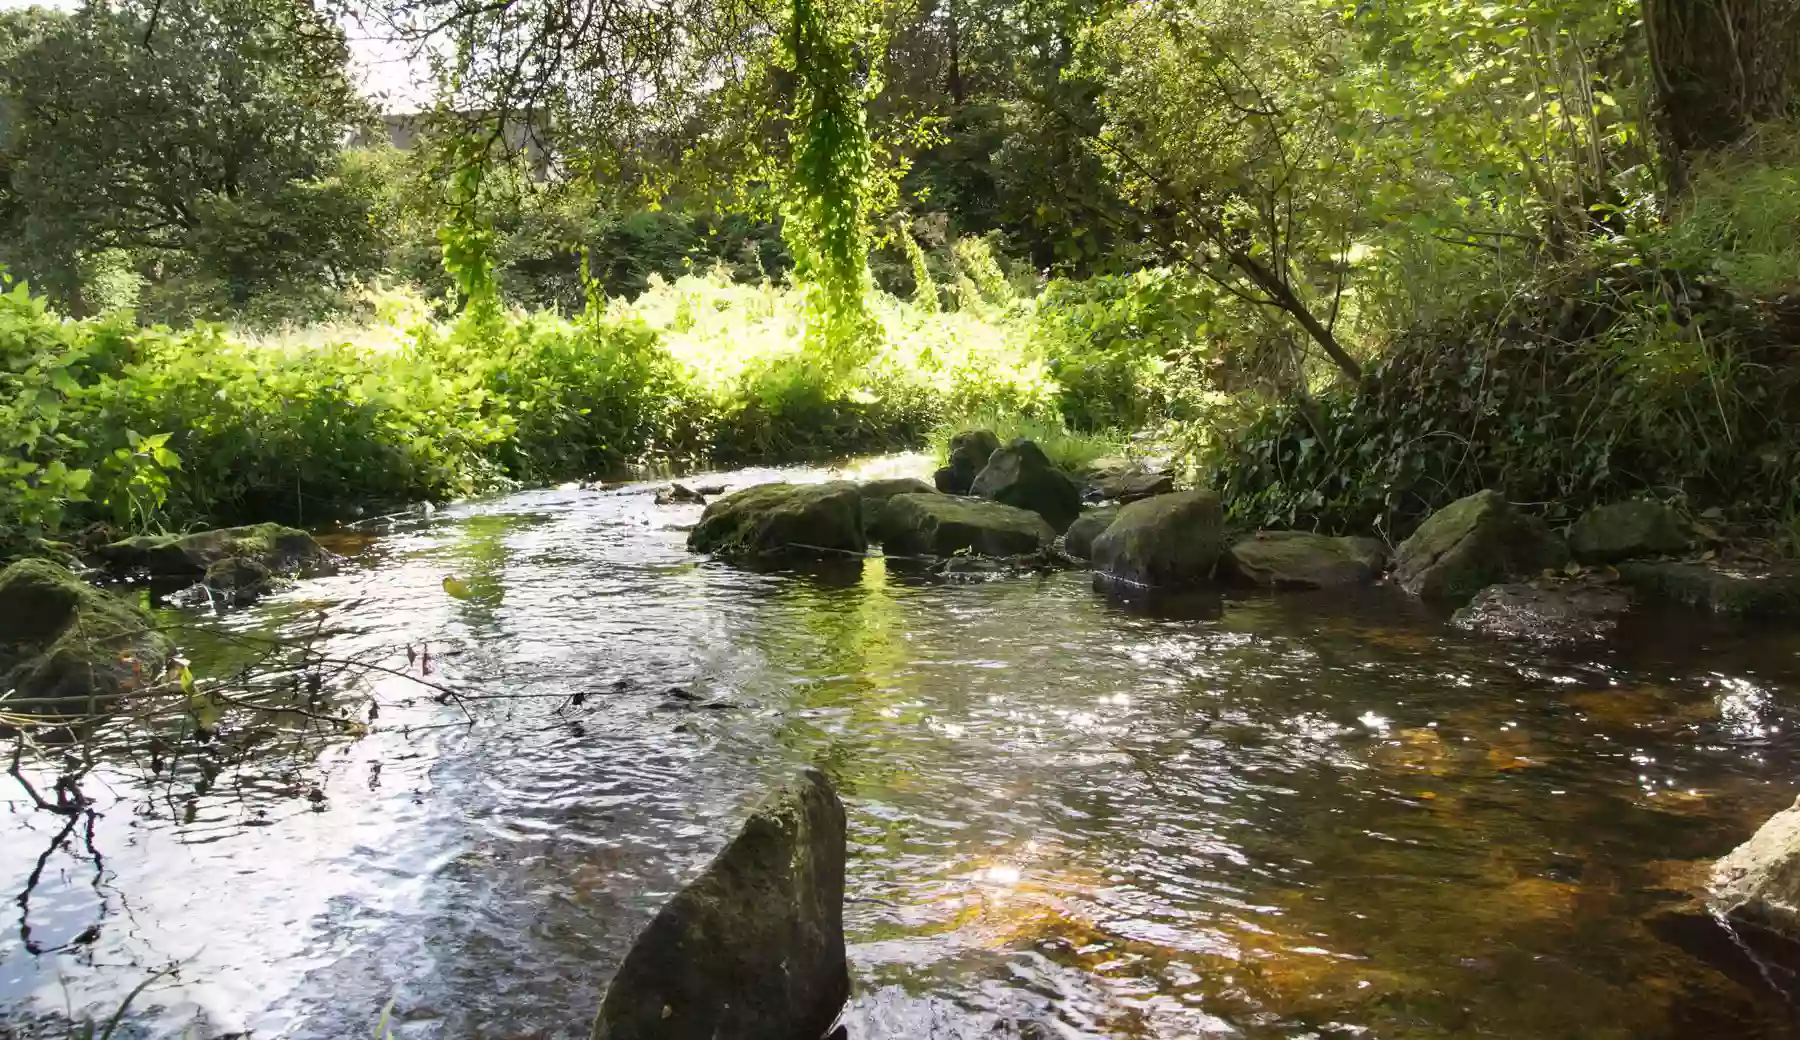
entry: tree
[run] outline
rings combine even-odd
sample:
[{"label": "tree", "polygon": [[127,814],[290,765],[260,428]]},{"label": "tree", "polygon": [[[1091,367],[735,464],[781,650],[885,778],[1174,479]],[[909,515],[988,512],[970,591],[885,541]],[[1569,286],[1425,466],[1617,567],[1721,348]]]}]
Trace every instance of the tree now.
[{"label": "tree", "polygon": [[1091,62],[1108,73],[1108,89],[1101,102],[1107,124],[1086,131],[1123,181],[1134,211],[1124,218],[1152,235],[1169,261],[1187,264],[1239,299],[1282,313],[1348,378],[1361,378],[1360,365],[1338,340],[1334,323],[1344,282],[1332,274],[1333,260],[1347,253],[1370,172],[1357,147],[1363,121],[1352,97],[1337,89],[1350,41],[1337,14],[1326,7],[1275,0],[1177,0],[1150,16],[1134,8],[1114,14],[1093,34]]},{"label": "tree", "polygon": [[352,191],[330,180],[345,136],[372,114],[346,73],[347,47],[342,30],[307,4],[275,0],[198,0],[176,4],[124,0],[116,4],[94,3],[57,22],[0,62],[0,79],[12,116],[4,145],[7,179],[0,215],[27,270],[38,269],[78,311],[79,265],[83,257],[114,248],[191,261],[227,283],[240,301],[278,277],[336,275],[342,267],[364,262],[370,252],[356,230],[367,225]]},{"label": "tree", "polygon": [[1684,180],[1682,157],[1692,151],[1729,144],[1755,123],[1791,111],[1800,85],[1800,7],[1789,0],[1644,0],[1644,19],[1656,89],[1660,128],[1671,180],[1678,189]]}]

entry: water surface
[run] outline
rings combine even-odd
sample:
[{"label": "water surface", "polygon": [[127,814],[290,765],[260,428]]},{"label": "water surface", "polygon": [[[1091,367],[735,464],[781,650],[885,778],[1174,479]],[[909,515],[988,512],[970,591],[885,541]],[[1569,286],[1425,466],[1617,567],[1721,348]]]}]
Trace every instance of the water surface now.
[{"label": "water surface", "polygon": [[[116,726],[80,786],[97,811],[68,829],[6,779],[0,873],[22,899],[0,944],[0,1036],[56,1036],[59,1018],[108,1015],[141,980],[172,966],[134,1001],[133,1036],[366,1037],[391,999],[397,1037],[582,1037],[631,933],[718,848],[760,793],[802,762],[819,763],[837,782],[851,812],[848,925],[857,995],[848,1020],[854,1037],[1775,1037],[1793,1029],[1786,1004],[1658,939],[1646,917],[1681,900],[1698,862],[1725,852],[1792,799],[1800,632],[1726,627],[1683,615],[1635,618],[1610,645],[1566,654],[1481,640],[1383,587],[1352,595],[1190,597],[1144,604],[1107,598],[1078,573],[943,585],[879,559],[760,574],[689,556],[681,529],[699,509],[655,506],[644,489],[527,492],[333,541],[352,566],[236,613],[170,612],[203,684],[251,705],[300,690],[302,713],[227,709],[211,739]],[[314,663],[289,675],[260,639],[310,644]],[[446,573],[471,586],[467,601],[444,594]],[[757,471],[721,477],[742,485],[778,475]]]}]

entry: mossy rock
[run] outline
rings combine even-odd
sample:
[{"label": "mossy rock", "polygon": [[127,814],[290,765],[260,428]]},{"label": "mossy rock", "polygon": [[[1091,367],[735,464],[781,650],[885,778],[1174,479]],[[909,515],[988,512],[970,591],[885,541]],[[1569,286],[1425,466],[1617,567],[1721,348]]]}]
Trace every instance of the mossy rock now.
[{"label": "mossy rock", "polygon": [[868,548],[862,520],[862,491],[855,483],[840,481],[816,484],[773,483],[755,486],[716,500],[708,506],[687,540],[689,550],[727,556],[813,556],[863,552]]},{"label": "mossy rock", "polygon": [[1086,511],[1070,525],[1064,536],[1064,550],[1068,555],[1080,559],[1091,559],[1094,541],[1113,523],[1120,511],[1120,506],[1099,508]]},{"label": "mossy rock", "polygon": [[1334,537],[1303,531],[1261,531],[1230,546],[1221,562],[1234,577],[1250,584],[1272,588],[1325,588],[1369,583],[1379,575],[1386,561],[1386,547],[1374,538]]},{"label": "mossy rock", "polygon": [[1676,511],[1661,503],[1645,500],[1632,500],[1600,506],[1586,512],[1568,530],[1568,544],[1575,558],[1587,563],[1614,563],[1632,558],[1684,552],[1691,544],[1688,527]]},{"label": "mossy rock", "polygon": [[935,494],[908,493],[892,496],[877,517],[872,533],[888,554],[947,557],[963,551],[994,557],[1012,556],[1036,552],[1053,542],[1055,534],[1043,518],[1032,512],[984,500]]},{"label": "mossy rock", "polygon": [[737,835],[694,882],[675,895],[637,937],[604,996],[592,1033],[596,1040],[754,1040],[820,1040],[834,1024],[850,993],[843,924],[846,812],[826,777],[811,768],[762,802]]},{"label": "mossy rock", "polygon": [[1093,543],[1093,562],[1097,571],[1110,579],[1153,588],[1179,588],[1203,585],[1213,580],[1224,545],[1224,513],[1218,496],[1210,491],[1190,491],[1152,497],[1122,507],[1113,522]]},{"label": "mossy rock", "polygon": [[1712,562],[1630,561],[1618,564],[1619,576],[1645,600],[1661,600],[1729,616],[1771,618],[1800,616],[1800,568],[1780,567],[1737,568]]},{"label": "mossy rock", "polygon": [[872,534],[881,512],[890,498],[900,494],[937,494],[937,490],[932,484],[918,478],[896,477],[868,481],[860,484],[861,510],[865,532]]},{"label": "mossy rock", "polygon": [[212,530],[181,535],[139,536],[108,544],[97,550],[97,556],[114,569],[165,578],[203,578],[212,567],[230,559],[254,562],[270,573],[290,573],[327,565],[332,558],[307,532],[273,523]]},{"label": "mossy rock", "polygon": [[970,490],[974,495],[1040,514],[1058,534],[1065,531],[1080,514],[1082,505],[1080,489],[1074,479],[1056,467],[1036,444],[1028,439],[1018,438],[994,452],[975,479]]},{"label": "mossy rock", "polygon": [[164,671],[170,650],[167,640],[151,629],[149,618],[132,603],[82,582],[66,569],[44,560],[21,560],[0,573],[0,689],[14,692],[5,705],[10,711],[75,713],[98,708],[157,680]]},{"label": "mossy rock", "polygon": [[1431,515],[1397,550],[1394,577],[1401,587],[1420,597],[1462,605],[1489,585],[1536,576],[1547,568],[1562,567],[1569,559],[1567,546],[1539,519],[1514,509],[1497,491],[1485,490],[1458,500]]},{"label": "mossy rock", "polygon": [[934,478],[936,490],[949,494],[969,494],[975,479],[1002,443],[992,430],[978,429],[958,433],[949,440],[947,464],[936,471]]}]

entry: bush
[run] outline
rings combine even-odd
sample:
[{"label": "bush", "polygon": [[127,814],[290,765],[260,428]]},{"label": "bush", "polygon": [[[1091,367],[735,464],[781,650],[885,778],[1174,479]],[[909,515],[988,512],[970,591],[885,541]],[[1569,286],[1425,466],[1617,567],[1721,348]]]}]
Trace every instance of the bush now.
[{"label": "bush", "polygon": [[1078,430],[1135,429],[1162,419],[1188,417],[1193,389],[1203,384],[1205,345],[1202,338],[1212,301],[1192,276],[1163,269],[1148,269],[1128,275],[1099,277],[1079,282],[1060,280],[1050,282],[1038,302],[1033,330],[1060,386],[1056,404],[1066,424]]},{"label": "bush", "polygon": [[1216,480],[1234,517],[1252,525],[1349,531],[1375,529],[1403,535],[1430,510],[1482,488],[1497,488],[1515,501],[1534,503],[1553,519],[1569,519],[1593,505],[1647,493],[1700,508],[1718,505],[1749,519],[1800,514],[1800,370],[1790,346],[1800,328],[1800,306],[1764,304],[1710,281],[1705,272],[1649,267],[1637,261],[1576,270],[1485,314],[1419,329],[1396,344],[1358,387],[1337,387],[1311,400],[1290,397],[1270,404],[1226,446]]},{"label": "bush", "polygon": [[[887,342],[875,360],[850,377],[812,363],[800,349],[801,302],[794,291],[734,283],[725,272],[666,283],[657,278],[637,304],[592,305],[574,321],[545,312],[464,319],[452,325],[360,330],[324,340],[318,328],[285,337],[246,339],[219,325],[141,329],[124,320],[62,320],[22,287],[0,296],[0,436],[19,448],[0,471],[0,523],[14,553],[31,539],[96,519],[143,529],[271,519],[314,523],[357,507],[461,496],[510,480],[545,482],[613,473],[633,464],[818,458],[918,445],[945,418],[979,406],[1042,414],[1055,390],[1017,326],[992,324],[970,314],[927,314],[885,296],[872,302]],[[397,320],[417,316],[417,302],[392,295],[370,297]]]}]

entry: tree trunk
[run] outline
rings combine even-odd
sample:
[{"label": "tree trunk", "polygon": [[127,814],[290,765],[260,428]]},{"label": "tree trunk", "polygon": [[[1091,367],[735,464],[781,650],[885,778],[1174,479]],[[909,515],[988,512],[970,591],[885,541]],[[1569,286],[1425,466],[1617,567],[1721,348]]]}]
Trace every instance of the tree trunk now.
[{"label": "tree trunk", "polygon": [[[1658,135],[1664,138],[1665,161],[1678,163],[1688,153],[1726,145],[1742,136],[1754,122],[1783,114],[1791,108],[1800,79],[1800,6],[1792,0],[1645,0],[1645,22],[1659,114]],[[1671,186],[1679,187],[1684,177],[1681,171],[1670,170]]]},{"label": "tree trunk", "polygon": [[960,59],[960,31],[957,0],[948,0],[948,67],[947,86],[953,103],[960,107],[964,102],[965,96]]}]

